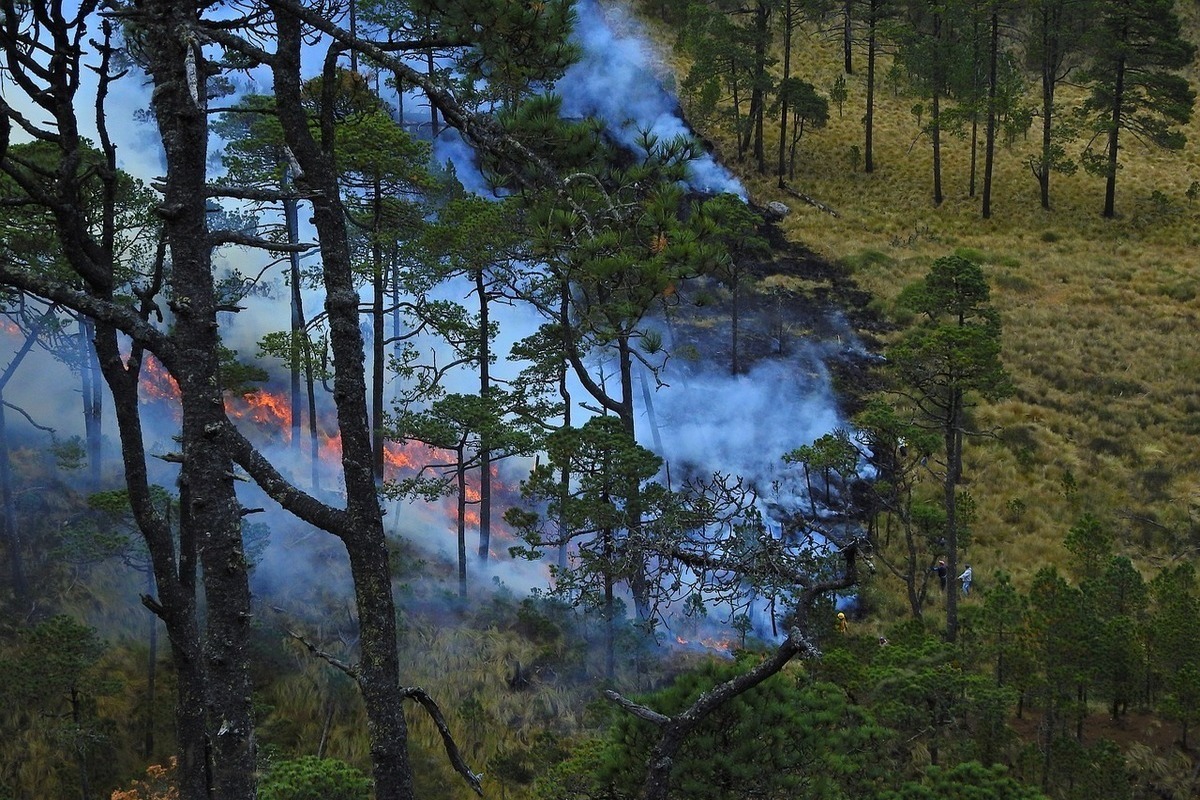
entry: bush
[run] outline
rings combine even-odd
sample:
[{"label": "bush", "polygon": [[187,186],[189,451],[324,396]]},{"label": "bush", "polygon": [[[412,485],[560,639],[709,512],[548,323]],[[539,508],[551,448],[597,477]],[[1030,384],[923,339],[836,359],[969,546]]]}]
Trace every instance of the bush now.
[{"label": "bush", "polygon": [[371,792],[371,780],[355,767],[338,760],[306,756],[298,759],[277,762],[261,781],[258,790],[259,800],[369,800]]}]

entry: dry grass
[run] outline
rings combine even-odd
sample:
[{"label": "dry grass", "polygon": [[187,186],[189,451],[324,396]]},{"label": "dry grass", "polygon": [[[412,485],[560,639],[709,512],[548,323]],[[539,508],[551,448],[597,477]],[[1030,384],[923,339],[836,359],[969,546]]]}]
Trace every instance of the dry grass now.
[{"label": "dry grass", "polygon": [[[1052,211],[1041,210],[1037,185],[1024,161],[1036,151],[1038,132],[996,151],[991,220],[981,219],[981,199],[968,194],[969,141],[947,137],[943,144],[943,205],[932,205],[931,150],[910,110],[916,101],[877,88],[874,173],[852,172],[851,147],[863,148],[864,75],[847,76],[850,96],[841,117],[833,106],[828,128],[804,135],[792,187],[837,210],[836,218],[778,191],[773,175],[757,175],[751,163],[733,164],[757,203],[779,200],[793,207],[783,224],[789,238],[851,268],[855,279],[885,310],[903,285],[922,276],[933,259],[958,250],[982,261],[1004,322],[1004,359],[1017,387],[1013,398],[978,411],[979,421],[1000,431],[1000,438],[971,445],[967,475],[980,512],[970,559],[981,576],[1003,567],[1022,579],[1043,565],[1062,560],[1061,538],[1085,510],[1108,520],[1129,553],[1148,570],[1167,556],[1195,557],[1194,544],[1200,544],[1200,265],[1200,201],[1186,195],[1200,174],[1200,120],[1186,127],[1189,145],[1181,153],[1147,149],[1126,135],[1117,185],[1115,220],[1102,219],[1103,179],[1082,174],[1052,177]],[[841,69],[837,44],[804,38],[794,69],[825,92]],[[722,131],[705,131],[721,153],[736,152]],[[982,191],[982,143],[976,187]],[[777,132],[768,134],[770,162]]]}]

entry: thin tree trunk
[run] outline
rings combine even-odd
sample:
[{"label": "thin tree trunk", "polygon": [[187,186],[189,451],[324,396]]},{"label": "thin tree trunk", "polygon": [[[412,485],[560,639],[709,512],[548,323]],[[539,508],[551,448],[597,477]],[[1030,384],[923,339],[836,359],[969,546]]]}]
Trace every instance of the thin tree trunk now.
[{"label": "thin tree trunk", "polygon": [[80,315],[78,321],[80,344],[81,391],[83,403],[86,449],[88,463],[89,483],[94,492],[101,489],[102,472],[102,414],[103,410],[102,383],[93,341],[94,337],[94,325],[88,317]]},{"label": "thin tree trunk", "polygon": [[[789,110],[786,94],[780,97],[780,131],[777,175],[779,188],[783,188],[785,184],[784,176],[785,172],[785,156]],[[790,76],[792,35],[793,35],[793,19],[794,9],[792,0],[787,0],[785,7],[784,28],[784,49],[782,85],[786,86]]]},{"label": "thin tree trunk", "polygon": [[[488,560],[490,553],[491,511],[491,492],[492,488],[490,439],[487,429],[479,432],[479,469],[480,479],[479,538],[478,557],[483,563]],[[490,376],[490,310],[484,271],[480,269],[475,272],[476,291],[478,295],[480,312],[479,323],[479,356],[480,396],[487,401],[491,393]]]},{"label": "thin tree trunk", "polygon": [[946,453],[946,472],[943,485],[946,520],[946,552],[948,584],[946,595],[946,640],[952,643],[956,641],[958,629],[958,585],[954,582],[958,574],[958,552],[957,489],[961,473],[962,445],[961,427],[962,405],[962,391],[953,388],[947,418],[947,423],[943,436]]},{"label": "thin tree trunk", "polygon": [[1117,64],[1117,70],[1112,102],[1112,110],[1108,142],[1108,156],[1105,195],[1103,217],[1112,218],[1115,214],[1115,185],[1118,166],[1118,154],[1119,132],[1122,121],[1124,82],[1126,65],[1124,58],[1119,58]]},{"label": "thin tree trunk", "polygon": [[0,496],[2,496],[3,530],[4,541],[9,554],[10,572],[12,580],[14,600],[18,608],[28,608],[30,599],[23,563],[22,546],[16,522],[16,508],[14,500],[13,481],[10,466],[10,455],[7,436],[6,417],[2,388],[0,388]]},{"label": "thin tree trunk", "polygon": [[876,78],[876,44],[877,10],[878,0],[872,0],[870,8],[868,23],[867,58],[866,110],[864,121],[865,133],[864,172],[869,174],[874,171],[873,142],[874,113],[875,109],[874,97]]},{"label": "thin tree trunk", "polygon": [[940,14],[935,14],[933,26],[934,47],[938,50],[934,57],[935,63],[932,70],[933,84],[931,95],[931,129],[933,160],[933,201],[935,206],[940,206],[944,199],[942,187],[940,120],[940,99],[944,70],[943,57],[941,53],[942,46],[942,22]]},{"label": "thin tree trunk", "polygon": [[991,18],[991,28],[989,60],[989,80],[985,153],[984,184],[982,202],[982,217],[987,220],[991,215],[991,196],[995,145],[996,105],[998,70],[999,30],[999,14],[994,6]]},{"label": "thin tree trunk", "polygon": [[465,512],[466,514],[466,474],[464,461],[465,457],[465,448],[461,444],[456,450],[456,465],[455,470],[457,485],[457,531],[459,594],[460,598],[465,598],[467,593],[467,557]]},{"label": "thin tree trunk", "polygon": [[[289,350],[291,431],[291,448],[294,455],[299,456],[302,447],[301,424],[302,413],[301,404],[301,337],[307,337],[302,304],[300,252],[294,251],[289,254],[289,273],[291,308],[291,346]],[[290,198],[283,201],[288,244],[294,245],[298,243],[298,201]],[[291,167],[285,169],[282,187],[286,192],[291,186]]]},{"label": "thin tree trunk", "polygon": [[386,275],[381,238],[382,232],[382,189],[380,177],[376,173],[373,183],[372,260],[372,302],[371,321],[372,339],[371,346],[372,364],[370,408],[371,416],[372,457],[376,481],[381,484],[384,478],[384,412],[385,332],[384,299],[386,295]]},{"label": "thin tree trunk", "polygon": [[844,0],[843,13],[843,46],[844,70],[846,74],[853,74],[852,57],[852,45],[853,41],[852,32],[852,12],[854,0]]}]

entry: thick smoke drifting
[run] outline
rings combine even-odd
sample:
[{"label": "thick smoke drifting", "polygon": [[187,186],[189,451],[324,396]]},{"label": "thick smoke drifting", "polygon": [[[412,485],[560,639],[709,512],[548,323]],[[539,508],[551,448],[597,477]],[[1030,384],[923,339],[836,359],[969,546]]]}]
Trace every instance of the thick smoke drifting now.
[{"label": "thick smoke drifting", "polygon": [[[573,118],[592,117],[605,121],[607,134],[633,151],[642,151],[638,141],[643,133],[650,133],[661,141],[694,134],[679,113],[677,100],[663,86],[656,74],[652,45],[642,32],[638,23],[621,8],[614,5],[603,5],[595,0],[579,0],[576,6],[578,21],[572,37],[581,48],[582,56],[554,85],[554,92],[563,98],[563,115]],[[436,141],[435,153],[439,159],[453,161],[464,186],[485,195],[490,192],[473,164],[473,155],[455,131],[447,130]],[[708,153],[691,163],[690,185],[697,190],[714,193],[732,193],[744,198],[748,193],[738,180]]]},{"label": "thick smoke drifting", "polygon": [[[637,138],[646,131],[662,140],[694,134],[678,113],[678,100],[665,90],[652,69],[653,49],[636,22],[622,9],[614,5],[602,7],[596,0],[580,0],[576,7],[579,21],[574,36],[584,53],[580,61],[571,67],[555,87],[564,100],[564,112],[569,116],[592,116],[605,120],[610,135],[632,149],[638,149]],[[715,193],[728,192],[746,197],[745,190],[733,175],[707,154],[692,164],[691,186],[696,189]]]},{"label": "thick smoke drifting", "polygon": [[[759,363],[747,375],[729,376],[718,367],[677,369],[673,363],[663,376],[668,385],[652,393],[651,405],[640,408],[639,437],[645,446],[655,448],[675,469],[736,474],[751,480],[772,505],[799,508],[802,501],[795,478],[780,460],[784,452],[810,442],[840,424],[827,376],[815,351],[791,359]],[[637,138],[646,130],[661,138],[692,134],[678,114],[676,102],[654,74],[652,48],[623,11],[603,7],[594,0],[580,0],[576,35],[585,55],[555,86],[570,116],[594,115],[606,121],[613,138],[635,149]],[[245,503],[267,509],[254,519],[272,527],[271,543],[256,574],[259,593],[289,595],[347,585],[344,552],[331,537],[297,522],[247,484]],[[388,504],[388,531],[414,542],[437,563],[448,580],[456,552],[456,523],[444,504]],[[249,310],[231,319],[226,342],[252,359],[258,339],[266,332],[288,328],[287,294],[281,290],[273,298],[263,294],[247,300]],[[546,567],[509,560],[502,532],[494,531],[496,557],[484,568],[471,556],[471,583],[476,586],[495,579],[517,591],[546,586]],[[746,195],[736,178],[709,156],[694,164],[694,188]],[[304,487],[308,466],[286,442],[276,441],[262,445],[269,458]],[[169,452],[178,421],[167,412],[148,415],[147,436],[153,454]],[[439,158],[452,158],[465,184],[486,193],[465,149],[439,140]],[[79,429],[78,393],[53,393],[66,432]],[[516,314],[499,321],[503,337],[511,340],[530,332],[538,320]],[[173,487],[177,469],[152,460],[161,473],[155,481]],[[20,399],[33,405],[46,388],[42,380],[29,379],[34,389]],[[504,483],[514,484],[524,464],[504,467]],[[325,485],[323,495],[338,504],[336,485]],[[468,546],[473,555],[478,530],[468,527]],[[305,298],[310,313],[321,306],[316,298]],[[113,450],[109,450],[109,467],[120,469]],[[492,520],[498,529],[503,508],[496,508]],[[281,369],[274,384],[277,391],[285,379]],[[575,400],[585,397],[581,387],[573,388]],[[67,377],[60,385],[73,386],[77,378]],[[575,423],[581,423],[582,411],[575,409]]]}]

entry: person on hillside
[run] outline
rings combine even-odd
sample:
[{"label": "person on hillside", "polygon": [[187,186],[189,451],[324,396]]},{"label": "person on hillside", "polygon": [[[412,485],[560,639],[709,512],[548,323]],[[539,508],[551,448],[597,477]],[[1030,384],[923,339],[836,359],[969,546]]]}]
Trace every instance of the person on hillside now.
[{"label": "person on hillside", "polygon": [[970,565],[966,564],[963,572],[958,578],[962,583],[962,588],[963,596],[965,597],[969,595],[970,586],[973,579],[973,572]]},{"label": "person on hillside", "polygon": [[837,612],[837,626],[839,633],[843,634],[847,633],[847,624],[845,612]]},{"label": "person on hillside", "polygon": [[944,592],[947,587],[947,567],[944,559],[939,559],[936,566],[931,569],[938,575],[941,590]]}]

